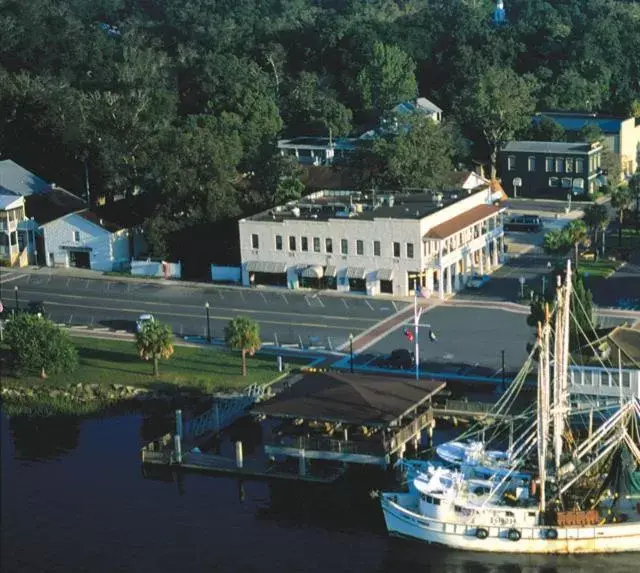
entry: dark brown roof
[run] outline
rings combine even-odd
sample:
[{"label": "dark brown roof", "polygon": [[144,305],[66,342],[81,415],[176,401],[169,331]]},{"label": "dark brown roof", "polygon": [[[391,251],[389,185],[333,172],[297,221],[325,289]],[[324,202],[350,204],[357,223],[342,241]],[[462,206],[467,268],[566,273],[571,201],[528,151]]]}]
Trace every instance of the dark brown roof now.
[{"label": "dark brown roof", "polygon": [[355,168],[347,166],[303,166],[303,175],[302,180],[306,187],[311,190],[322,189],[352,189],[358,187],[361,182],[368,174]]},{"label": "dark brown roof", "polygon": [[59,187],[53,188],[49,187],[45,190],[25,197],[25,208],[27,216],[34,219],[38,224],[42,225],[68,214],[77,211],[86,207],[86,202],[75,195]]},{"label": "dark brown roof", "polygon": [[303,374],[301,379],[269,401],[257,405],[252,408],[252,412],[280,418],[299,418],[323,421],[340,422],[359,425],[385,426],[405,413],[425,401],[431,396],[446,386],[445,382],[426,380],[418,383],[410,379],[384,376],[330,372],[316,373],[308,372]]},{"label": "dark brown roof", "polygon": [[74,213],[77,215],[92,223],[101,227],[110,232],[116,232],[122,229],[121,226],[111,222],[109,222],[99,217],[99,215],[92,211],[87,209]]},{"label": "dark brown roof", "polygon": [[504,209],[504,207],[492,205],[486,205],[482,204],[475,207],[466,212],[451,219],[431,229],[426,235],[429,238],[437,238],[442,239],[450,236],[473,224],[481,221],[495,214]]}]

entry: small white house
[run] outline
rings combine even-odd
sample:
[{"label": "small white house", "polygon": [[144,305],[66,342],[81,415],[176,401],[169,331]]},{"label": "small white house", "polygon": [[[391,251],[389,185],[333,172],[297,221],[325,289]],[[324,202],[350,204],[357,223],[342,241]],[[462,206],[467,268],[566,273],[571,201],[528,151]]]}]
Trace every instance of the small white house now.
[{"label": "small white house", "polygon": [[83,268],[101,271],[111,271],[119,268],[130,260],[128,231],[106,222],[88,209],[84,209],[59,217],[40,226],[45,254],[45,265],[50,266]]}]

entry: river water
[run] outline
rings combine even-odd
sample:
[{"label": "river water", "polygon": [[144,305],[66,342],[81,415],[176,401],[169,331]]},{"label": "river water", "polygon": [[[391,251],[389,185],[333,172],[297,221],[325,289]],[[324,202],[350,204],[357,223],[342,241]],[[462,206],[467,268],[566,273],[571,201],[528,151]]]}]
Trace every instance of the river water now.
[{"label": "river water", "polygon": [[188,473],[178,480],[167,474],[153,479],[142,475],[139,460],[139,447],[154,431],[153,425],[138,414],[101,419],[27,423],[1,417],[2,456],[0,570],[4,573],[143,572],[164,573],[215,572],[315,573],[368,572],[475,573],[567,573],[580,572],[637,573],[639,555],[553,557],[499,556],[454,552],[404,541],[390,540],[385,534],[383,521],[378,508],[362,490],[352,495],[333,487],[275,485]]}]

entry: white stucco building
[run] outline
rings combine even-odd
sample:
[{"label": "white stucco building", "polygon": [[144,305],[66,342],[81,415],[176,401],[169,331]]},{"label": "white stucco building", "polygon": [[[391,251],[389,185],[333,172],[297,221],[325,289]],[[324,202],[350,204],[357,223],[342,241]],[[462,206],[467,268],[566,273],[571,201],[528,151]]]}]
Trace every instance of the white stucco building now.
[{"label": "white stucco building", "polygon": [[71,213],[50,221],[40,226],[46,266],[55,266],[84,268],[102,271],[112,271],[129,262],[129,238],[127,230],[121,229],[104,221],[87,209]]},{"label": "white stucco building", "polygon": [[503,251],[502,207],[498,201],[502,194],[493,192],[489,183],[475,189],[413,193],[367,193],[352,191],[319,191],[304,198],[239,221],[243,284],[273,284],[295,289],[302,287],[364,292],[370,295],[387,294],[406,296],[414,292],[415,276],[419,273],[423,293],[443,298],[462,288],[473,274],[487,274],[500,264]]}]

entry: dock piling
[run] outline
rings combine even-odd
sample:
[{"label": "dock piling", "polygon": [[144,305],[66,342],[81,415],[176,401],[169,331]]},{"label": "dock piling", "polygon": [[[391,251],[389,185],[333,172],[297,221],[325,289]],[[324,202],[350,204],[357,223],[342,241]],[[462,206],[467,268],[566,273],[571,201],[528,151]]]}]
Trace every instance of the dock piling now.
[{"label": "dock piling", "polygon": [[182,462],[181,437],[178,433],[177,433],[174,437],[174,445],[175,461],[179,464],[183,463]]},{"label": "dock piling", "polygon": [[236,441],[235,444],[236,468],[242,468],[243,466],[243,446],[242,441]]}]

